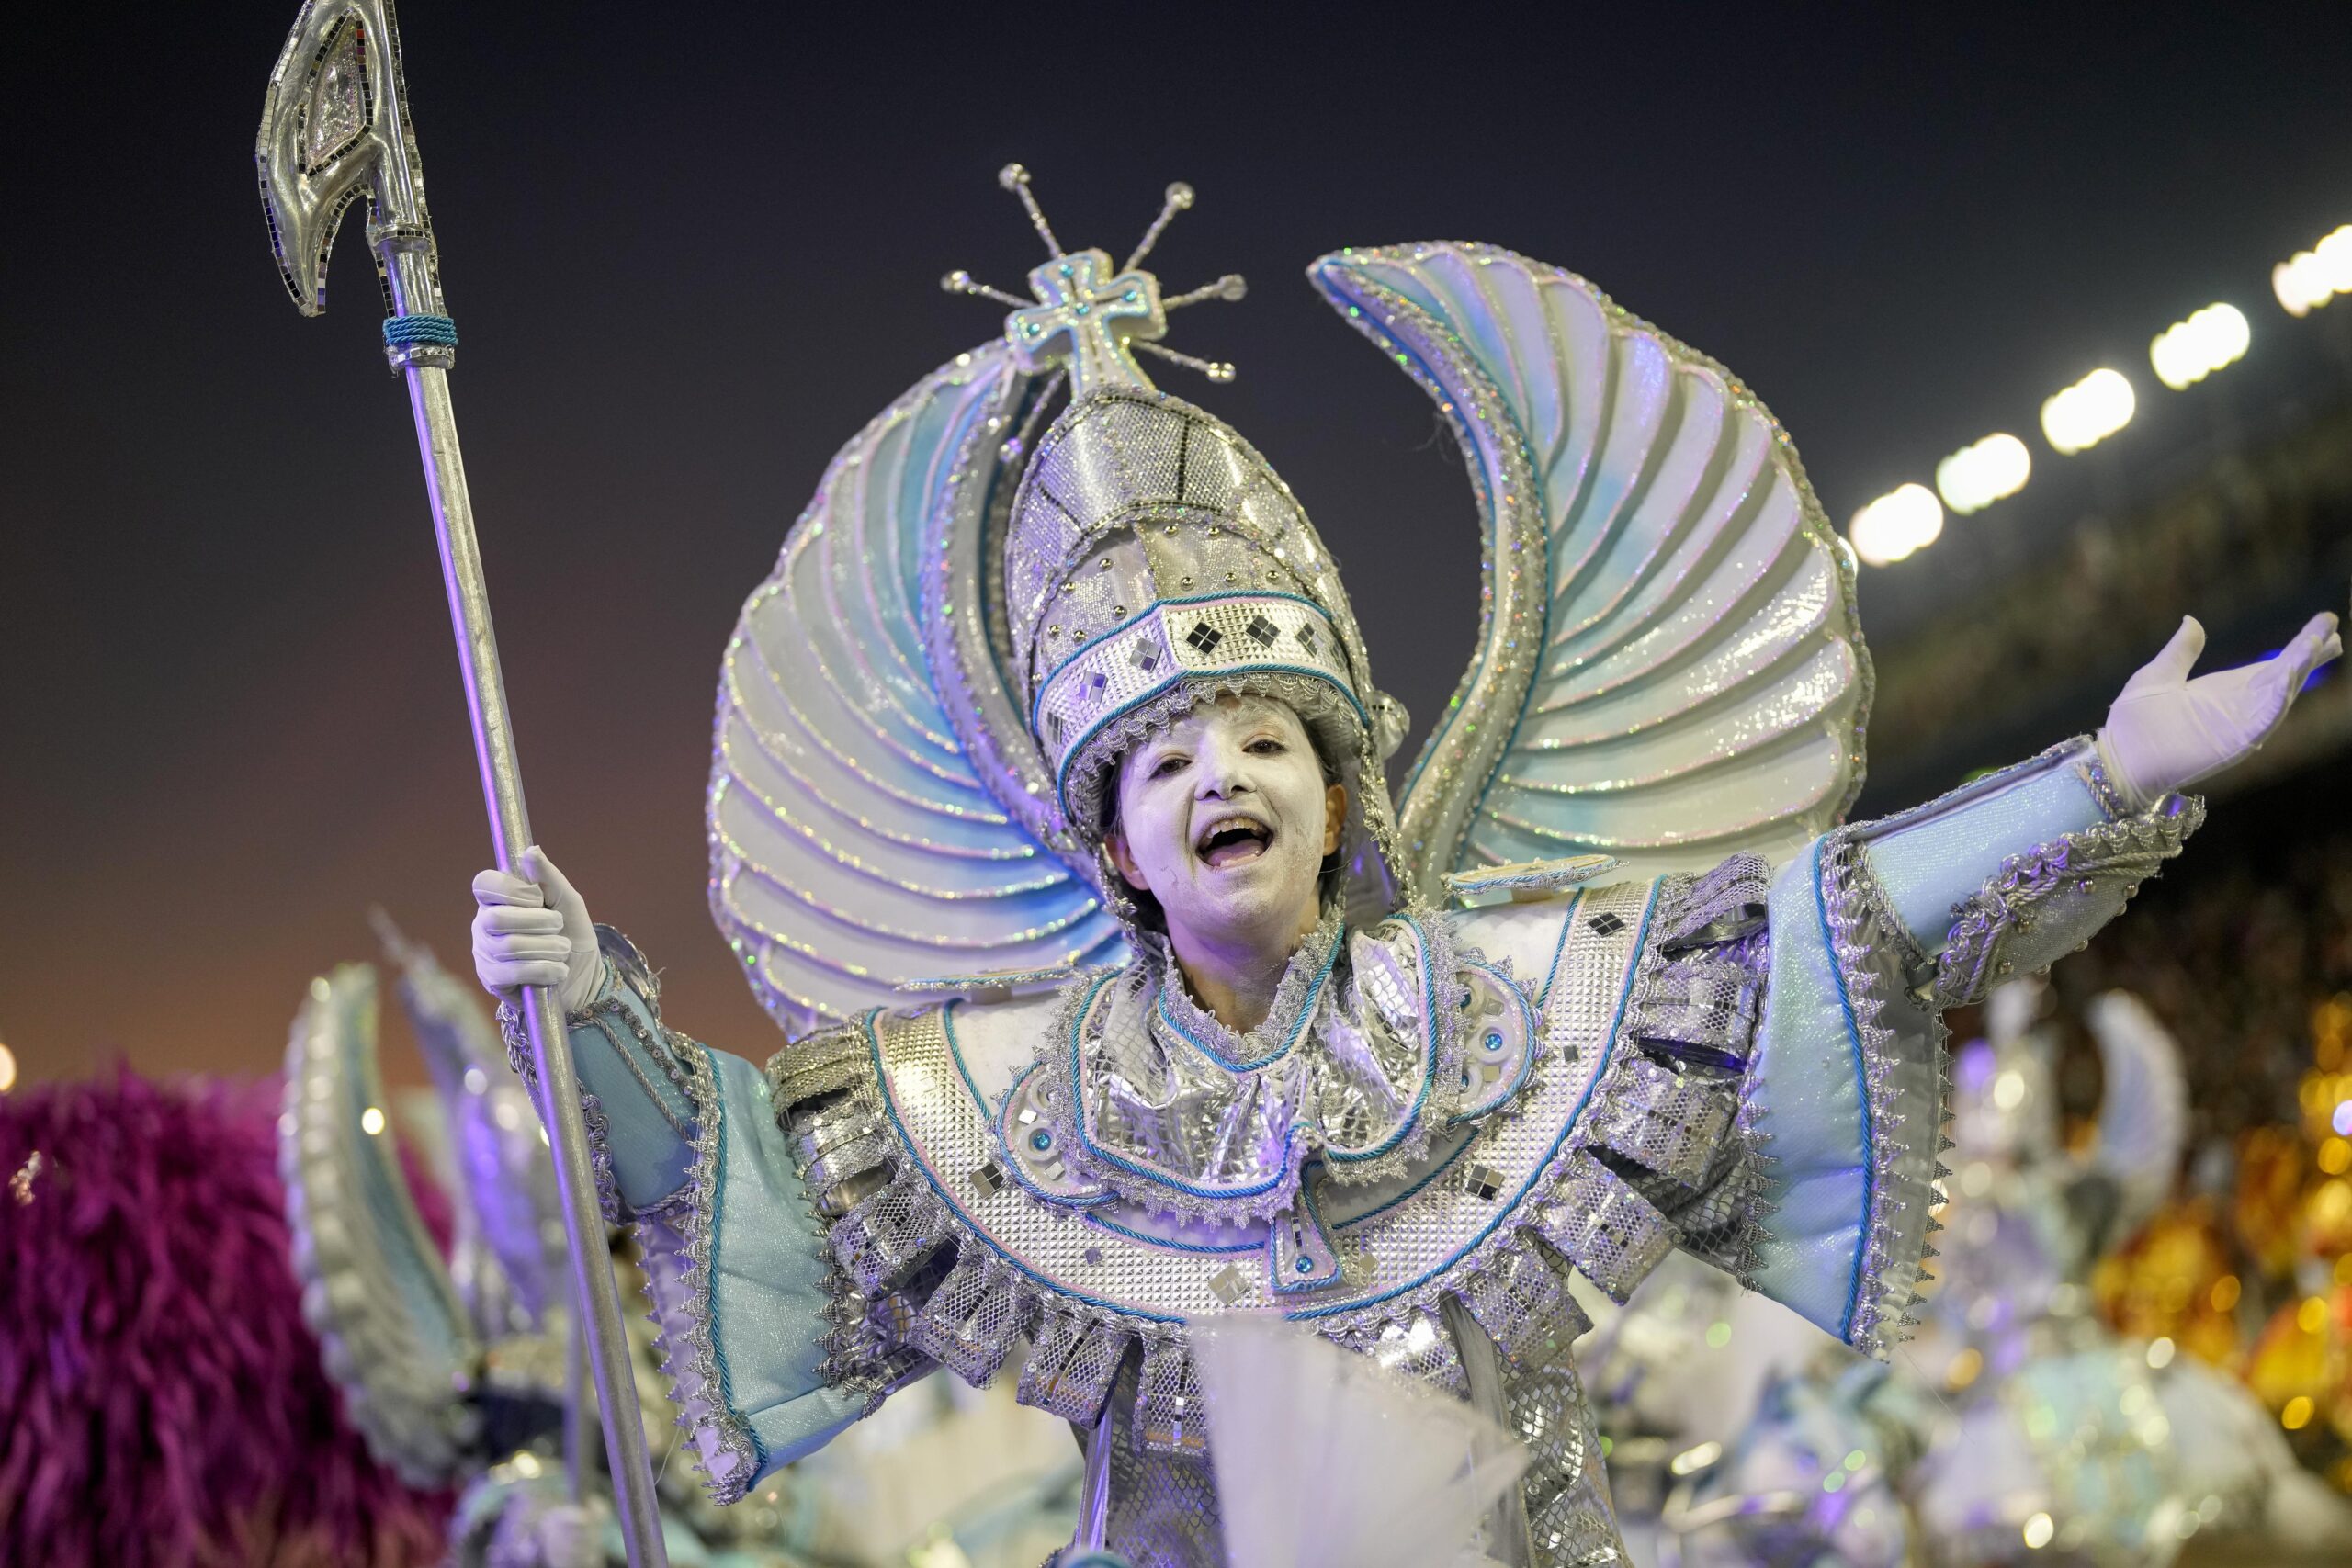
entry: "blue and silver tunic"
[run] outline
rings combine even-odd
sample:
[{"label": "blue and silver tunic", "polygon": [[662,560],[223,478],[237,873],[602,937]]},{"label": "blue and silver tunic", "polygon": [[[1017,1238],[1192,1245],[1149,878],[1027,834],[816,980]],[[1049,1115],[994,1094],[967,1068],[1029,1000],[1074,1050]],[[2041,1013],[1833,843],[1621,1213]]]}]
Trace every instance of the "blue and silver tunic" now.
[{"label": "blue and silver tunic", "polygon": [[1104,1544],[1144,1568],[1221,1562],[1208,1420],[1187,1349],[1192,1326],[1227,1312],[1276,1313],[1487,1409],[1526,1442],[1533,1461],[1490,1552],[1540,1565],[1621,1559],[1596,1436],[1567,1351],[1587,1323],[1565,1284],[1571,1269],[1621,1302],[1671,1247],[1689,1248],[1863,1352],[1882,1356],[1901,1337],[1924,1273],[1942,1114],[1943,1010],[2080,946],[2193,831],[2202,807],[2178,796],[2127,814],[2076,741],[1897,818],[1833,829],[1780,867],[1740,854],[1702,874],[1601,886],[1539,876],[1488,908],[1400,910],[1366,930],[1328,921],[1300,949],[1266,1021],[1238,1035],[1202,1010],[1149,942],[1125,970],[1076,976],[1047,996],[887,1010],[794,1043],[761,1071],[667,1029],[651,976],[624,941],[609,943],[606,984],[571,1029],[609,1202],[636,1226],[678,1402],[716,1496],[730,1501],[938,1364],[976,1383],[1012,1368],[1023,1400],[1069,1420],[1105,1460]]}]

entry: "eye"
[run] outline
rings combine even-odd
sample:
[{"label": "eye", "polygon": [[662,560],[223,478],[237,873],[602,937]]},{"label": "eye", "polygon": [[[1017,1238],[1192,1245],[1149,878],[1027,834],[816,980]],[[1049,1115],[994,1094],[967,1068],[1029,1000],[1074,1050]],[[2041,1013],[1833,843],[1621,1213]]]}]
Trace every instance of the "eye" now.
[{"label": "eye", "polygon": [[1262,755],[1275,755],[1283,753],[1287,749],[1281,739],[1271,737],[1261,737],[1249,744],[1246,750],[1253,753]]},{"label": "eye", "polygon": [[1170,776],[1182,769],[1188,760],[1179,753],[1167,753],[1159,758],[1148,770],[1147,777],[1156,779]]}]

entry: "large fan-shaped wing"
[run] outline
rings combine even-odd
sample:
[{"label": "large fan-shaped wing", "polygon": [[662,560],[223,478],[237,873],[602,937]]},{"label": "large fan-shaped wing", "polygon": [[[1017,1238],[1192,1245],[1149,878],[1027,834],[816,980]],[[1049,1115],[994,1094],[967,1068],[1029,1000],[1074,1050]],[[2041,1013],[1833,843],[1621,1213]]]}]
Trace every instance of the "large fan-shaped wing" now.
[{"label": "large fan-shaped wing", "polygon": [[450,1258],[451,1278],[479,1332],[489,1341],[543,1328],[569,1302],[569,1248],[552,1160],[529,1092],[508,1066],[503,1043],[480,986],[443,970],[429,949],[406,938],[379,911],[376,921],[389,953],[401,966],[397,990],[435,1087],[456,1181],[456,1233]]},{"label": "large fan-shaped wing", "polygon": [[[992,479],[1005,415],[1022,385],[999,344],[945,365],[882,413],[836,457],[813,501],[790,532],[775,571],[750,597],[723,660],[708,811],[714,918],[741,960],[762,1002],[792,1032],[893,1001],[902,982],[1115,961],[1124,940],[1092,885],[1001,801],[961,739],[927,660],[921,594],[932,529],[967,464]],[[976,614],[978,586],[959,610]]]},{"label": "large fan-shaped wing", "polygon": [[478,1429],[479,1416],[462,1393],[474,1376],[481,1349],[440,1258],[419,1216],[384,1121],[386,1101],[377,1061],[378,997],[375,972],[354,964],[316,980],[294,1026],[286,1061],[285,1113],[280,1122],[279,1161],[304,1316],[321,1342],[325,1367],[373,1453],[415,1485],[444,1484],[460,1472]]},{"label": "large fan-shaped wing", "polygon": [[1434,243],[1328,255],[1312,271],[1325,295],[1430,391],[1468,453],[1488,541],[1477,653],[1407,783],[1401,832],[1424,886],[1454,870],[1591,852],[1614,853],[1634,875],[1703,866],[1742,849],[1779,857],[1833,824],[1858,793],[1871,671],[1853,610],[1851,558],[1826,523],[1789,440],[1761,404],[1725,370],[1623,310],[1582,278],[1490,246]]}]

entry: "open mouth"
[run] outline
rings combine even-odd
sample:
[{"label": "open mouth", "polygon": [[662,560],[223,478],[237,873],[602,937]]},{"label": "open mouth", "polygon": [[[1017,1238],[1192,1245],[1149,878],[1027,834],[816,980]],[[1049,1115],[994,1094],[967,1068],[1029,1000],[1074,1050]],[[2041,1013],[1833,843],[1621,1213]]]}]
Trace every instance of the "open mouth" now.
[{"label": "open mouth", "polygon": [[1256,859],[1265,853],[1272,839],[1272,829],[1252,820],[1228,818],[1213,825],[1196,840],[1195,852],[1204,863],[1214,869],[1222,869]]}]

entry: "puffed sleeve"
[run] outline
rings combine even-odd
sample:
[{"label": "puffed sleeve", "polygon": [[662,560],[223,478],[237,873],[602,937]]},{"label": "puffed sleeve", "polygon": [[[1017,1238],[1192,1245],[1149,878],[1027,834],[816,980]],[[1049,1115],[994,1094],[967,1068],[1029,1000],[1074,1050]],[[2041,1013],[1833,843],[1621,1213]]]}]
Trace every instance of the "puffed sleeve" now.
[{"label": "puffed sleeve", "polygon": [[1770,954],[1764,1005],[1741,1088],[1742,1121],[1763,1159],[1748,1282],[1863,1351],[1883,1356],[1905,1335],[1928,1257],[1945,1086],[1943,1009],[1979,998],[1996,978],[2039,969],[2084,944],[2201,821],[2201,804],[2175,796],[2136,814],[2123,811],[2098,773],[2094,748],[2077,740],[1894,818],[1838,829],[1815,841],[1774,875],[1768,900]]},{"label": "puffed sleeve", "polygon": [[[657,1349],[714,1501],[737,1501],[762,1477],[818,1448],[872,1409],[908,1369],[861,1367],[840,1355],[836,1269],[823,1227],[774,1107],[771,1084],[751,1062],[693,1041],[662,1023],[658,983],[627,938],[602,929],[606,976],[594,1000],[567,1021],[597,1179],[608,1219],[631,1224],[658,1332]],[[527,1070],[510,1009],[501,1010],[518,1067]]]}]

